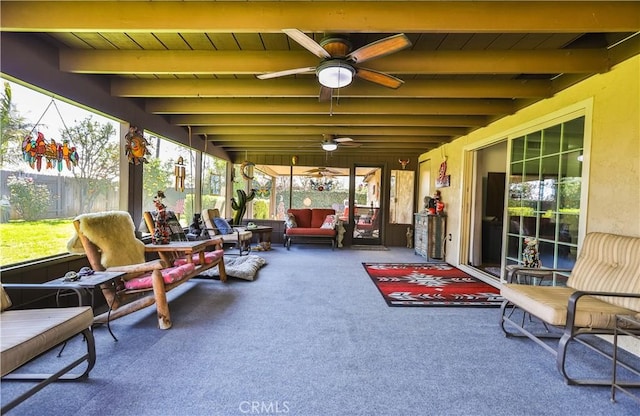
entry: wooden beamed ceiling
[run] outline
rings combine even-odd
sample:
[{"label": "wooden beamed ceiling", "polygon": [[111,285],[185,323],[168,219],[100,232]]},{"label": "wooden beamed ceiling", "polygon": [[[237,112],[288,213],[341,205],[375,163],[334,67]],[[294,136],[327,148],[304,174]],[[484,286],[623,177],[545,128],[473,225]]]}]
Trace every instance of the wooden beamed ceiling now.
[{"label": "wooden beamed ceiling", "polygon": [[[639,53],[640,2],[580,1],[537,2],[445,1],[285,1],[177,1],[145,2],[75,1],[70,2],[4,1],[0,3],[2,31],[32,33],[58,48],[60,71],[108,78],[112,95],[141,102],[147,113],[158,114],[225,150],[234,161],[252,154],[324,153],[319,147],[324,135],[351,136],[354,146],[339,146],[337,151],[346,155],[371,154],[420,154],[484,126],[538,100],[542,100],[584,78],[605,72],[625,57]],[[355,49],[395,33],[405,33],[412,43],[410,48],[361,64],[366,68],[388,73],[405,81],[399,89],[391,89],[356,78],[352,85],[335,91],[331,101],[319,102],[320,83],[312,72],[261,81],[255,76],[288,69],[317,66],[321,60],[282,32],[295,27],[319,42],[327,33],[347,34]]]}]

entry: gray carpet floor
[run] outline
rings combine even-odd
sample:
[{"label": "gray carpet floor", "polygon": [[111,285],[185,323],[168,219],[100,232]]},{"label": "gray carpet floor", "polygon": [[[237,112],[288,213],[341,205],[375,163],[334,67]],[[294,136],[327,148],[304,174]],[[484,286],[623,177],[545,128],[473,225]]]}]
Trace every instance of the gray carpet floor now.
[{"label": "gray carpet floor", "polygon": [[[156,328],[155,309],[151,307],[113,322],[111,326],[120,341],[114,342],[104,327],[95,328],[98,361],[88,381],[52,384],[9,413],[17,415],[242,415],[255,414],[316,415],[639,415],[640,404],[619,393],[617,403],[610,402],[610,388],[567,386],[555,368],[554,357],[529,340],[504,337],[499,327],[499,308],[419,307],[389,308],[362,266],[362,262],[422,262],[411,249],[395,248],[385,251],[335,249],[317,245],[293,245],[290,252],[279,246],[270,252],[256,253],[268,260],[254,281],[231,279],[225,284],[215,280],[194,280],[169,293],[173,328],[164,332]],[[610,372],[611,363],[575,347],[571,353],[578,371]],[[3,404],[25,387],[23,383],[1,383]],[[31,366],[42,370],[61,359],[50,355]],[[62,357],[71,357],[72,350],[82,348],[81,340],[70,344]]]}]

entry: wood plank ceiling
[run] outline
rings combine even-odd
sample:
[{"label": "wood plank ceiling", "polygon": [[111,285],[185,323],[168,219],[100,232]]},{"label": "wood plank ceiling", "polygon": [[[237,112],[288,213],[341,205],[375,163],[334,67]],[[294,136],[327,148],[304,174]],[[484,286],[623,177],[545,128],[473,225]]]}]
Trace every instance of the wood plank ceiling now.
[{"label": "wood plank ceiling", "polygon": [[[95,1],[46,2],[1,2],[2,31],[31,32],[46,39],[59,50],[59,70],[109,77],[112,95],[143,101],[147,112],[158,114],[223,148],[234,161],[247,154],[270,153],[288,154],[321,153],[323,135],[349,136],[355,146],[340,145],[337,151],[346,154],[420,154],[455,139],[538,100],[542,100],[584,78],[605,71],[628,55],[638,53],[638,31],[640,27],[640,2],[414,1],[369,2],[365,1],[206,2],[198,1],[124,2]],[[365,67],[395,75],[405,83],[395,91],[357,78],[350,86],[335,91],[332,100],[319,102],[320,85],[314,73],[259,80],[256,75],[294,68],[318,66],[320,59],[288,37],[282,30],[295,27],[319,42],[327,33],[348,35],[354,49],[396,33],[405,33],[413,45],[404,50],[366,62]]]}]

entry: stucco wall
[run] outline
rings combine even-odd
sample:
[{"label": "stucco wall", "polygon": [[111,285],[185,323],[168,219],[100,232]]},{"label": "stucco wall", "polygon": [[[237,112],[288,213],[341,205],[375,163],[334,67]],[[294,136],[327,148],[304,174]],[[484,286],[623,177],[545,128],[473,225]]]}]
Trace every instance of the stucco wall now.
[{"label": "stucco wall", "polygon": [[447,261],[453,264],[459,264],[460,226],[463,186],[472,186],[463,182],[463,161],[465,149],[496,141],[510,133],[556,113],[578,106],[592,107],[592,124],[585,127],[591,131],[590,150],[584,154],[591,159],[584,165],[590,167],[584,185],[588,185],[588,194],[586,232],[600,231],[640,237],[640,56],[636,56],[612,68],[609,72],[592,77],[559,93],[555,96],[532,105],[442,147],[421,155],[420,160],[431,159],[431,177],[435,180],[440,163],[446,155],[448,171],[451,176],[451,187],[440,189],[447,206],[448,221],[447,230],[452,236],[452,241],[447,243]]}]

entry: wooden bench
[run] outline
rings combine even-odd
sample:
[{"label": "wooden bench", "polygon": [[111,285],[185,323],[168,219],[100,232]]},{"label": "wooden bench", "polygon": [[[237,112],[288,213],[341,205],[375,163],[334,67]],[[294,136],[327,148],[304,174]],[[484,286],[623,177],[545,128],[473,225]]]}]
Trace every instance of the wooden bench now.
[{"label": "wooden bench", "polygon": [[[4,289],[28,290],[33,289],[41,290],[52,289],[74,290],[78,296],[80,306],[83,299],[79,289],[68,286],[60,287],[35,284],[0,284],[0,305],[2,329],[0,356],[2,381],[39,381],[15,398],[7,399],[0,412],[4,414],[52,382],[59,380],[77,380],[86,379],[94,366],[96,359],[95,343],[91,328],[93,321],[92,308],[87,306],[35,309],[10,309],[11,302]],[[21,372],[21,367],[76,336],[84,336],[87,351],[72,361],[65,359],[63,368],[52,374],[34,374]],[[71,371],[86,361],[86,369],[80,373],[71,373]]]},{"label": "wooden bench", "polygon": [[215,265],[219,267],[221,281],[226,282],[222,243],[222,239],[216,239],[166,246],[160,254],[162,260],[145,262],[145,245],[135,237],[134,224],[128,212],[120,211],[105,212],[79,215],[74,221],[76,236],[68,243],[69,252],[85,254],[94,271],[119,271],[127,273],[118,284],[103,285],[101,288],[109,309],[106,313],[96,317],[96,323],[100,323],[120,317],[156,303],[159,329],[168,329],[172,326],[166,293]]},{"label": "wooden bench", "polygon": [[[568,384],[595,385],[611,385],[612,378],[580,379],[569,376],[566,366],[566,361],[568,346],[575,341],[605,356],[611,356],[603,342],[587,335],[614,333],[617,315],[628,315],[640,317],[640,238],[601,233],[590,233],[586,236],[575,265],[567,281],[566,287],[517,284],[510,281],[502,286],[501,293],[505,300],[501,306],[501,328],[507,336],[527,336],[555,356],[557,368]],[[544,329],[539,324],[537,330],[528,330],[536,324],[533,316],[543,323]],[[527,269],[523,268],[510,275],[510,280],[519,273],[526,274]],[[545,342],[546,338],[559,338],[558,344]],[[547,271],[554,272],[554,268]]]}]

